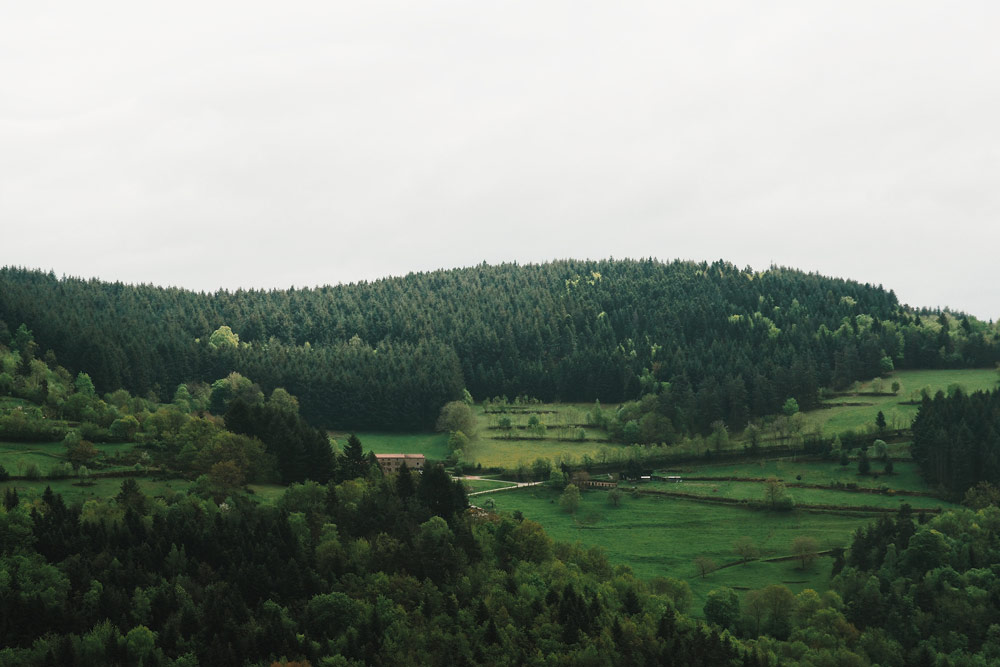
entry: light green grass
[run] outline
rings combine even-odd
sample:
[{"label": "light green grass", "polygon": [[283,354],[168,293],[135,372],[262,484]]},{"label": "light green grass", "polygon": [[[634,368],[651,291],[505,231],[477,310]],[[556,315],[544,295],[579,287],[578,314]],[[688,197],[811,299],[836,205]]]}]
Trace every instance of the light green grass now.
[{"label": "light green grass", "polygon": [[[409,454],[424,454],[428,459],[443,460],[449,456],[448,439],[448,434],[442,433],[393,433],[359,432],[355,434],[361,441],[364,452],[372,451],[378,454],[398,453]],[[343,450],[349,434],[331,432],[331,437],[335,438],[338,449]]]},{"label": "light green grass", "polygon": [[[894,473],[888,476],[880,474],[877,479],[873,476],[858,476],[857,471],[857,461],[851,461],[847,467],[840,466],[838,462],[793,460],[789,459],[773,459],[718,465],[705,465],[681,468],[682,472],[661,473],[685,476],[761,478],[775,477],[787,483],[799,482],[809,484],[829,485],[853,483],[862,488],[878,488],[883,486],[894,489],[913,491],[928,491],[927,487],[920,475],[916,464],[908,462],[893,462]],[[879,461],[872,461],[872,470],[880,471],[884,464]]]},{"label": "light green grass", "polygon": [[[954,508],[958,506],[936,498],[920,496],[894,496],[836,490],[801,488],[788,488],[786,493],[801,505],[822,505],[868,507],[895,509],[906,503],[916,509],[935,508]],[[765,483],[759,482],[686,481],[679,484],[655,482],[640,485],[639,488],[663,491],[676,492],[709,497],[756,501],[764,500]]]},{"label": "light green grass", "polygon": [[137,447],[140,443],[130,442],[128,443],[95,443],[95,448],[105,456],[109,458],[114,456],[117,453],[123,455],[130,452]]},{"label": "light green grass", "polygon": [[805,581],[788,585],[794,592],[808,587],[823,591],[827,586],[831,563],[830,559],[821,559],[805,572],[797,569],[797,563],[790,562],[741,565],[712,573],[705,578],[697,577],[693,560],[703,555],[721,564],[737,560],[732,544],[741,536],[748,536],[761,548],[763,557],[790,555],[792,541],[799,536],[815,537],[822,549],[847,546],[853,530],[870,522],[870,518],[800,512],[773,513],[676,499],[625,495],[621,507],[615,509],[608,505],[606,491],[585,491],[576,517],[559,510],[557,493],[542,487],[529,488],[490,495],[499,511],[520,510],[526,517],[539,522],[554,539],[604,548],[613,564],[627,564],[641,577],[668,576],[688,579],[695,596],[691,611],[699,615],[708,591],[723,585],[757,588],[773,583]]},{"label": "light green grass", "polygon": [[495,480],[481,480],[461,479],[468,492],[474,492],[483,491],[501,488],[508,488],[516,485],[515,483]]},{"label": "light green grass", "polygon": [[[0,442],[0,463],[11,475],[22,475],[32,463],[36,464],[44,477],[52,468],[64,464],[67,460],[65,447],[60,442],[44,443],[28,443]],[[115,454],[124,454],[133,450],[138,443],[99,443],[94,445],[100,454],[88,467],[93,471],[131,470],[131,466],[116,464]]]},{"label": "light green grass", "polygon": [[253,497],[267,503],[273,503],[285,492],[288,487],[280,484],[247,484],[248,488],[253,491]]},{"label": "light green grass", "polygon": [[[961,385],[965,391],[992,390],[998,386],[998,375],[995,369],[960,369],[956,370],[922,370],[900,371],[883,380],[884,388],[887,392],[895,380],[902,386],[896,396],[853,395],[830,399],[827,403],[849,402],[870,404],[862,406],[851,406],[814,410],[804,413],[804,432],[810,432],[819,427],[825,435],[831,436],[848,430],[861,431],[873,427],[878,412],[882,411],[892,428],[894,420],[898,427],[908,427],[918,410],[918,405],[900,405],[901,402],[909,401],[912,392],[928,386],[932,395],[939,390],[945,391],[953,382]],[[871,391],[871,382],[861,384],[861,392]]]},{"label": "light green grass", "polygon": [[[463,453],[465,458],[484,467],[501,467],[512,469],[521,464],[530,465],[536,458],[547,458],[554,462],[558,460],[571,460],[579,462],[585,454],[597,459],[602,446],[611,448],[620,446],[607,441],[607,434],[603,429],[580,425],[587,423],[586,413],[593,408],[593,403],[547,403],[527,407],[541,413],[523,412],[514,412],[503,414],[485,414],[481,406],[475,408],[478,427],[477,436]],[[526,425],[533,414],[547,427],[544,439],[529,437],[526,431],[518,429],[511,430],[513,437],[509,439],[501,437],[504,431],[488,428],[502,417],[508,417],[514,426]],[[567,441],[566,438],[573,438],[580,427],[584,429],[585,437],[584,441]],[[606,405],[603,409],[615,409],[615,405]]]},{"label": "light green grass", "polygon": [[[54,492],[61,494],[67,504],[81,503],[91,499],[103,499],[114,497],[119,491],[124,478],[103,478],[93,479],[93,486],[75,486],[78,480],[74,479],[29,481],[19,480],[0,483],[0,494],[7,488],[15,488],[23,500],[41,496],[46,486],[50,486]],[[191,482],[180,479],[156,481],[150,478],[135,477],[145,494],[152,497],[176,493],[185,493]]]},{"label": "light green grass", "polygon": [[546,458],[554,463],[558,460],[580,462],[585,454],[599,461],[602,447],[612,450],[623,446],[604,442],[569,442],[546,439],[501,439],[497,440],[479,437],[473,440],[464,452],[465,458],[484,467],[501,467],[512,469],[521,464],[529,465],[538,458]]},{"label": "light green grass", "polygon": [[33,406],[36,405],[24,399],[18,398],[11,396],[0,396],[0,409],[7,410],[17,407],[24,407]]}]

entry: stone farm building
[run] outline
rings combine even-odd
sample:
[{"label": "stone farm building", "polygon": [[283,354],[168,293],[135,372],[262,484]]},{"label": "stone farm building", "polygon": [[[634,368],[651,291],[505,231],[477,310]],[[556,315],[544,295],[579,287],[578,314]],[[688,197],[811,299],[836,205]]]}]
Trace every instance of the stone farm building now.
[{"label": "stone farm building", "polygon": [[394,474],[401,468],[404,463],[412,471],[422,472],[426,464],[426,457],[422,454],[376,454],[376,458],[384,474]]}]

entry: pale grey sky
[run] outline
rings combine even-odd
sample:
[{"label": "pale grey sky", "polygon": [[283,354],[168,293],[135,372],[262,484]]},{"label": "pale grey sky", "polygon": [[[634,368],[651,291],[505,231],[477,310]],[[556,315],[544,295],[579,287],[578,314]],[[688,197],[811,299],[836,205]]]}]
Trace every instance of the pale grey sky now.
[{"label": "pale grey sky", "polygon": [[947,305],[985,318],[1000,319],[1000,283],[994,275],[1000,238],[1000,3],[986,1],[774,2],[331,2],[34,2],[0,7],[0,264],[38,267],[62,274],[203,289],[326,285],[485,262],[614,257],[719,259],[763,269],[774,263],[885,285],[911,305]]}]

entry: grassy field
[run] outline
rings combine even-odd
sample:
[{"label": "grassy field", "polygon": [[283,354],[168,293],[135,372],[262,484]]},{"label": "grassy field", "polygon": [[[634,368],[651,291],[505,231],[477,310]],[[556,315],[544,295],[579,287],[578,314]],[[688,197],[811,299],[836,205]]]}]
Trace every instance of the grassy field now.
[{"label": "grassy field", "polygon": [[[585,440],[578,442],[561,439],[573,437],[579,425],[587,422],[587,413],[594,406],[589,403],[532,405],[503,415],[484,412],[481,406],[475,407],[478,431],[463,452],[463,459],[486,468],[497,467],[513,469],[521,465],[529,466],[536,458],[547,458],[555,464],[562,460],[580,462],[585,455],[599,461],[602,455],[620,449],[623,445],[607,442],[605,431],[584,426]],[[901,371],[882,381],[886,392],[895,380],[902,386],[896,396],[873,396],[862,393],[871,390],[871,382],[860,384],[861,394],[834,398],[826,401],[827,406],[845,403],[863,404],[819,409],[803,413],[803,433],[819,430],[829,436],[848,430],[862,431],[873,427],[877,413],[882,410],[891,427],[908,427],[919,406],[899,404],[910,400],[911,394],[925,387],[932,393],[956,383],[969,392],[997,386],[998,374],[992,369],[963,370]],[[435,433],[409,434],[368,432],[359,434],[365,449],[381,453],[423,453],[430,459],[442,460],[448,457],[447,435]],[[510,439],[499,437],[503,431],[493,428],[502,416],[509,418],[514,426],[526,425],[533,416],[548,427],[544,438],[516,437],[527,435],[527,431],[515,428]],[[895,456],[906,456],[906,444],[891,443],[889,452]],[[735,433],[730,447],[742,448],[745,443]],[[341,447],[348,436],[344,433],[331,433]],[[612,411],[616,406],[608,404],[603,409]],[[684,445],[678,445],[673,449],[679,453]]]},{"label": "grassy field", "polygon": [[628,564],[640,577],[669,576],[688,579],[694,593],[693,612],[700,615],[708,591],[723,585],[756,588],[773,583],[786,583],[795,593],[807,587],[826,591],[832,560],[821,558],[805,571],[798,569],[798,562],[754,563],[718,570],[703,578],[698,576],[693,560],[700,556],[710,558],[720,565],[737,560],[733,545],[740,536],[749,536],[760,549],[764,558],[790,555],[792,541],[799,536],[815,537],[822,549],[847,545],[853,531],[871,520],[867,518],[799,512],[773,513],[676,499],[626,495],[620,508],[612,508],[607,501],[607,492],[585,491],[576,517],[561,511],[554,491],[540,486],[490,495],[499,511],[519,510],[527,517],[539,522],[554,539],[603,547],[614,564]]},{"label": "grassy field", "polygon": [[[862,488],[873,488],[886,487],[899,490],[927,491],[916,464],[908,462],[895,462],[893,475],[865,476],[857,475],[857,463],[853,461],[846,467],[840,466],[838,462],[796,460],[792,459],[772,459],[719,465],[686,466],[664,474],[691,475],[706,477],[777,478],[787,483],[801,482],[807,484],[829,485],[853,483]],[[872,469],[877,471],[882,469],[883,463],[873,460]]]},{"label": "grassy field", "polygon": [[[23,475],[31,464],[35,464],[44,477],[53,468],[61,466],[67,461],[65,448],[60,442],[44,443],[24,443],[0,442],[0,462],[11,475]],[[131,466],[120,465],[116,464],[116,457],[132,451],[137,443],[96,443],[95,447],[101,455],[89,467],[92,471],[105,470],[131,469]]]},{"label": "grassy field", "polygon": [[[882,380],[886,392],[894,381],[899,382],[901,387],[897,395],[891,396],[856,395],[833,398],[824,403],[830,404],[845,403],[863,403],[867,405],[837,407],[804,412],[804,432],[811,432],[818,427],[825,434],[830,436],[849,430],[859,431],[873,426],[877,413],[882,411],[891,427],[907,427],[917,413],[918,405],[900,405],[911,399],[911,394],[927,386],[932,396],[938,390],[946,391],[949,385],[958,383],[966,392],[996,389],[998,382],[998,375],[995,369],[965,369],[961,370],[919,370],[894,372],[891,377]],[[861,384],[860,392],[871,391],[871,382]]]},{"label": "grassy field", "polygon": [[516,468],[520,464],[529,465],[538,458],[546,458],[554,463],[559,460],[570,460],[579,462],[585,454],[597,460],[601,458],[601,448],[613,449],[621,448],[621,445],[595,441],[569,442],[547,439],[494,439],[479,437],[471,442],[464,452],[465,458],[486,467],[502,467],[510,469]]},{"label": "grassy field", "polygon": [[509,482],[484,479],[462,479],[463,483],[469,493],[474,492],[484,491],[501,488],[507,488],[512,486],[516,486],[516,484]]},{"label": "grassy field", "polygon": [[66,460],[64,456],[65,448],[59,443],[22,443],[0,442],[0,464],[12,475],[22,475],[31,464],[35,464],[44,476],[50,468],[61,465]]},{"label": "grassy field", "polygon": [[[593,403],[556,403],[527,406],[524,412],[514,412],[503,414],[485,413],[480,406],[475,407],[479,432],[464,452],[465,458],[484,467],[501,467],[512,469],[522,464],[529,465],[538,458],[546,458],[554,462],[564,460],[580,461],[585,454],[599,460],[601,448],[615,449],[621,446],[607,441],[605,432],[601,429],[581,426],[587,422],[586,413],[593,408]],[[515,428],[511,433],[514,437],[508,438],[501,437],[504,431],[488,428],[496,424],[501,417],[509,418],[513,426],[525,426],[533,415],[546,426],[546,433],[543,439],[528,437],[527,431]],[[585,437],[584,441],[569,441],[560,438],[573,438],[580,427],[584,429]],[[603,409],[615,409],[615,405],[608,404]]]},{"label": "grassy field", "polygon": [[[93,485],[78,486],[76,478],[71,479],[53,480],[42,479],[35,481],[16,480],[0,483],[0,493],[9,488],[15,488],[23,500],[41,496],[46,486],[50,486],[54,492],[61,494],[66,504],[82,503],[87,500],[114,497],[121,488],[122,478],[102,478],[92,479]],[[187,480],[175,479],[162,481],[149,478],[136,477],[137,481],[146,495],[153,497],[177,493],[185,493],[190,484]]]},{"label": "grassy field", "polygon": [[[413,454],[424,454],[428,459],[443,460],[449,456],[449,450],[447,445],[448,433],[418,433],[414,434],[396,433],[358,432],[357,436],[360,440],[365,452],[372,451],[378,454],[394,453]],[[335,439],[339,450],[343,450],[349,434],[331,432],[330,435]]]},{"label": "grassy field", "polygon": [[[931,497],[919,496],[894,496],[837,490],[802,488],[787,488],[787,493],[797,504],[806,505],[860,506],[896,509],[906,502],[916,509],[945,508],[956,508],[954,504]],[[637,488],[684,493],[709,497],[756,501],[761,501],[764,497],[765,483],[759,482],[698,481],[687,481],[680,484],[655,482],[644,484]]]},{"label": "grassy field", "polygon": [[248,487],[253,493],[253,497],[264,502],[274,502],[285,492],[288,487],[278,484],[249,484]]},{"label": "grassy field", "polygon": [[[527,432],[514,429],[512,438],[501,437],[502,430],[488,428],[502,415],[486,414],[480,406],[475,407],[478,429],[463,453],[464,460],[487,467],[502,467],[512,469],[521,464],[529,465],[538,458],[547,458],[551,461],[570,460],[579,462],[585,454],[598,460],[602,446],[611,449],[621,446],[606,441],[604,430],[585,427],[586,440],[580,442],[560,440],[560,436],[570,437],[575,428],[562,429],[563,425],[583,423],[586,410],[593,406],[582,404],[542,404],[526,408],[535,412],[519,412],[506,414],[514,425],[525,425],[533,413],[548,427],[544,438],[527,437]],[[422,453],[430,459],[443,460],[449,457],[448,433],[417,433],[413,434],[368,432],[358,432],[364,450],[378,453]],[[330,436],[336,440],[338,448],[342,449],[349,434],[331,431]]]}]

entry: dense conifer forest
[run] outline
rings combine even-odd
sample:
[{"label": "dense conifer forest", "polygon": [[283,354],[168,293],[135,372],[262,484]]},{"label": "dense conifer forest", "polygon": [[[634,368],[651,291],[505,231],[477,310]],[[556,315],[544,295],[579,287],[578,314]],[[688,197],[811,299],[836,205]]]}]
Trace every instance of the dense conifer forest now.
[{"label": "dense conifer forest", "polygon": [[[913,455],[927,479],[971,508],[917,521],[909,506],[858,531],[848,551],[836,556],[831,590],[793,592],[779,583],[742,594],[724,586],[708,593],[702,622],[690,618],[691,590],[680,572],[642,581],[626,566],[612,566],[603,550],[555,542],[531,519],[470,508],[465,488],[438,466],[386,477],[354,435],[337,451],[317,424],[422,425],[468,385],[478,391],[535,391],[547,397],[630,399],[606,427],[629,441],[702,431],[719,419],[738,428],[757,415],[776,411],[791,398],[814,406],[822,385],[835,388],[903,366],[962,367],[996,362],[996,327],[960,315],[909,311],[884,289],[779,269],[753,275],[728,265],[642,262],[566,263],[527,267],[478,268],[317,290],[205,294],[69,280],[31,271],[4,270],[0,334],[0,440],[64,447],[66,461],[46,472],[53,484],[87,480],[87,464],[98,466],[96,444],[141,443],[115,462],[116,495],[70,504],[50,489],[22,497],[9,485],[0,509],[0,665],[536,664],[543,665],[991,665],[1000,660],[1000,490],[999,392],[966,394],[959,388],[923,399],[913,427]],[[186,493],[147,494],[131,473],[189,479]],[[246,482],[287,484],[270,502],[255,498]],[[283,314],[301,319],[279,338],[271,327]],[[94,380],[82,364],[95,359],[103,363]],[[38,482],[42,473],[29,467],[17,479]],[[244,312],[253,304],[260,311],[256,330]],[[323,323],[307,330],[300,308]]]},{"label": "dense conifer forest", "polygon": [[71,371],[87,370],[100,392],[126,388],[134,394],[169,400],[179,383],[214,380],[235,371],[258,382],[266,392],[282,386],[299,398],[303,415],[318,427],[410,429],[432,427],[440,406],[468,389],[477,398],[528,394],[544,400],[616,402],[671,388],[660,409],[677,434],[707,433],[716,419],[737,430],[754,417],[777,412],[790,396],[805,410],[816,404],[820,387],[841,388],[896,368],[986,367],[1000,361],[1000,336],[995,327],[961,315],[913,311],[900,305],[891,290],[777,267],[759,273],[723,262],[707,263],[609,260],[490,266],[415,274],[372,282],[311,289],[198,293],[179,289],[55,277],[53,273],[13,268],[0,268],[0,339],[7,339],[22,322],[33,332],[40,352],[50,350]]},{"label": "dense conifer forest", "polygon": [[949,494],[960,499],[970,489],[982,481],[1000,486],[1000,389],[989,393],[978,392],[968,395],[956,388],[947,395],[940,391],[934,398],[924,397],[920,411],[912,426],[913,435],[912,454],[921,467],[924,478],[930,483],[938,485]]}]

